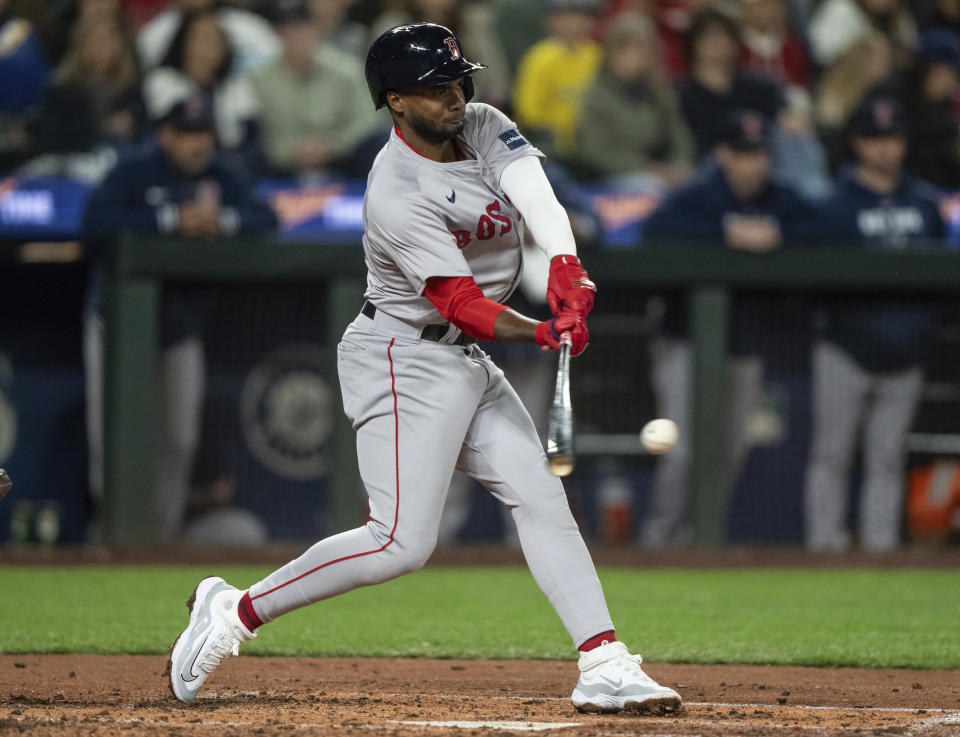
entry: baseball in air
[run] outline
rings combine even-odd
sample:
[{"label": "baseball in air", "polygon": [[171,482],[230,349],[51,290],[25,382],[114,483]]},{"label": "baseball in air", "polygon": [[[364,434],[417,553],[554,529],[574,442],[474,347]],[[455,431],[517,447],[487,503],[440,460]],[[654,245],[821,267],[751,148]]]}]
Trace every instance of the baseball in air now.
[{"label": "baseball in air", "polygon": [[670,419],[662,418],[652,420],[646,423],[642,429],[640,435],[641,442],[646,451],[652,454],[663,454],[669,452],[676,444],[678,437],[678,426]]}]

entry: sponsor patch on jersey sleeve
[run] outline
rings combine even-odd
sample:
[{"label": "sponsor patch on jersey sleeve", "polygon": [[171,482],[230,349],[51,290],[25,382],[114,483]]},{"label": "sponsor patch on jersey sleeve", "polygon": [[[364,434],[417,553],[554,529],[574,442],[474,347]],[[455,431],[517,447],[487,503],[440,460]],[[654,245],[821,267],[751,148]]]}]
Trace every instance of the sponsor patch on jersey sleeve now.
[{"label": "sponsor patch on jersey sleeve", "polygon": [[511,129],[499,135],[500,140],[505,144],[508,149],[513,150],[525,145],[528,145],[528,141],[515,129]]}]

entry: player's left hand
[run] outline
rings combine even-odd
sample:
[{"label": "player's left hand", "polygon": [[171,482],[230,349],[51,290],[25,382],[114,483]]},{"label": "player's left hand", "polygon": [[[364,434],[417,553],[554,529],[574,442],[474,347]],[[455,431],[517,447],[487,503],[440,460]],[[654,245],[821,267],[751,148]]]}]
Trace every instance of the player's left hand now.
[{"label": "player's left hand", "polygon": [[585,320],[571,311],[566,311],[559,316],[540,323],[537,327],[534,340],[545,350],[553,349],[559,351],[561,347],[560,339],[562,334],[568,331],[571,335],[571,355],[577,356],[583,352],[589,343],[589,334]]},{"label": "player's left hand", "polygon": [[582,318],[586,318],[592,308],[597,287],[591,280],[577,257],[571,254],[562,254],[551,259],[547,293],[547,300],[553,314],[559,317],[564,310],[572,311]]}]

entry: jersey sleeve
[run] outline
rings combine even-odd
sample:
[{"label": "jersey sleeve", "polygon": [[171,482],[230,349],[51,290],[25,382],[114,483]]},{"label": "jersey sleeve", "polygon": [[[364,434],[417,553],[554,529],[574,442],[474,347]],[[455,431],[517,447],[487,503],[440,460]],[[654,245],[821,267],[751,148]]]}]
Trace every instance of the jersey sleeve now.
[{"label": "jersey sleeve", "polygon": [[481,167],[481,172],[483,176],[494,183],[499,183],[500,176],[507,165],[520,158],[527,156],[535,156],[545,158],[544,154],[530,143],[518,130],[516,124],[500,111],[492,106],[482,103],[471,103],[468,107],[476,118],[468,142],[473,148]]},{"label": "jersey sleeve", "polygon": [[427,280],[432,277],[450,277],[473,276],[472,270],[457,245],[456,237],[446,229],[442,219],[430,211],[426,205],[408,197],[381,201],[368,215],[371,240],[382,256],[396,264],[418,294],[422,294]]}]

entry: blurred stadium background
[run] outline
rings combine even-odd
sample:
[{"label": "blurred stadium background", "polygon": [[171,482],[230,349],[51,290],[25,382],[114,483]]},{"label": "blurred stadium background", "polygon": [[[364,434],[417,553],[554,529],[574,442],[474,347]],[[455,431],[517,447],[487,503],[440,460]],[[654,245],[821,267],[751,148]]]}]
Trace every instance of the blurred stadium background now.
[{"label": "blurred stadium background", "polygon": [[[158,290],[161,304],[187,296],[206,305],[204,330],[207,388],[190,505],[182,534],[192,542],[310,541],[363,519],[364,508],[330,357],[343,324],[362,305],[360,259],[362,180],[346,166],[300,171],[259,170],[247,159],[261,196],[278,214],[280,231],[257,242],[241,239],[191,251],[192,263],[151,262],[150,248],[164,248],[162,240],[123,240],[113,271],[114,297],[125,288]],[[92,263],[82,232],[84,203],[123,149],[94,134],[86,150],[54,149],[39,129],[51,123],[44,93],[70,48],[68,37],[93,12],[122,13],[127,33],[140,32],[168,9],[166,2],[0,2],[0,65],[33,39],[43,57],[33,98],[16,106],[10,87],[2,114],[5,150],[0,172],[0,462],[15,479],[14,491],[0,508],[0,543],[29,546],[151,540],[143,522],[150,489],[128,485],[150,479],[152,458],[143,412],[154,396],[135,371],[125,377],[122,363],[109,368],[129,393],[108,401],[108,450],[127,449],[122,470],[107,468],[107,498],[96,499],[88,483],[81,312]],[[642,453],[636,436],[645,421],[658,415],[651,379],[650,348],[658,329],[658,296],[667,288],[687,298],[701,286],[759,293],[763,314],[754,329],[765,363],[762,399],[746,425],[753,449],[727,500],[693,493],[688,516],[694,521],[719,510],[716,543],[801,546],[804,541],[802,491],[811,433],[810,359],[816,311],[825,297],[815,275],[791,287],[783,274],[796,262],[771,260],[771,285],[763,288],[763,266],[752,265],[751,286],[697,263],[704,276],[686,279],[665,248],[643,242],[643,222],[673,185],[631,187],[583,175],[572,165],[573,179],[554,179],[576,222],[584,264],[602,266],[590,350],[575,363],[573,387],[581,457],[566,487],[587,538],[618,545],[634,545],[649,507],[655,458]],[[952,305],[960,268],[952,265],[960,235],[955,179],[940,184],[945,236],[903,259],[906,277],[899,288],[895,267],[865,283],[842,262],[814,261],[831,293],[902,292],[936,299],[943,306],[927,361],[921,401],[908,437],[904,493],[916,501],[904,506],[904,542],[955,542],[960,533],[960,325]],[[669,68],[673,54],[681,54],[683,31],[707,3],[684,0],[594,3],[455,2],[428,11],[426,3],[306,3],[318,27],[324,23],[321,6],[338,5],[336,26],[316,32],[324,44],[361,49],[384,22],[431,12],[457,20],[467,51],[487,20],[485,49],[497,48],[509,71],[480,96],[513,113],[511,39],[498,36],[496,20],[512,13],[586,12],[602,25],[623,10],[647,15],[657,27],[668,75],[680,85],[688,72]],[[899,37],[865,1],[868,28],[880,28],[897,53],[891,75],[913,69],[917,48],[946,66],[960,61],[955,34],[960,22],[950,2],[889,0],[912,23],[913,33]],[[809,51],[816,40],[816,19],[832,1],[783,0],[792,33],[806,50],[807,92],[815,100],[834,62]],[[495,501],[479,489],[469,488],[448,543],[510,540]],[[541,400],[550,390],[552,360],[530,351],[493,347],[492,351]],[[147,313],[124,312],[123,355],[155,355],[156,326],[137,322],[157,306],[140,296]],[[256,15],[268,32],[277,3],[216,3]],[[738,21],[754,1],[719,4]],[[923,32],[943,29],[945,34],[922,46]],[[786,89],[798,84],[759,69]],[[181,240],[169,237],[172,252],[186,254]],[[696,526],[689,541],[712,539]],[[949,124],[959,153],[956,112]],[[256,266],[242,251],[257,247]],[[152,138],[147,124],[135,144]],[[702,427],[707,442],[721,431]],[[722,396],[722,387],[704,387],[713,397]],[[382,139],[383,119],[371,124]]]}]

